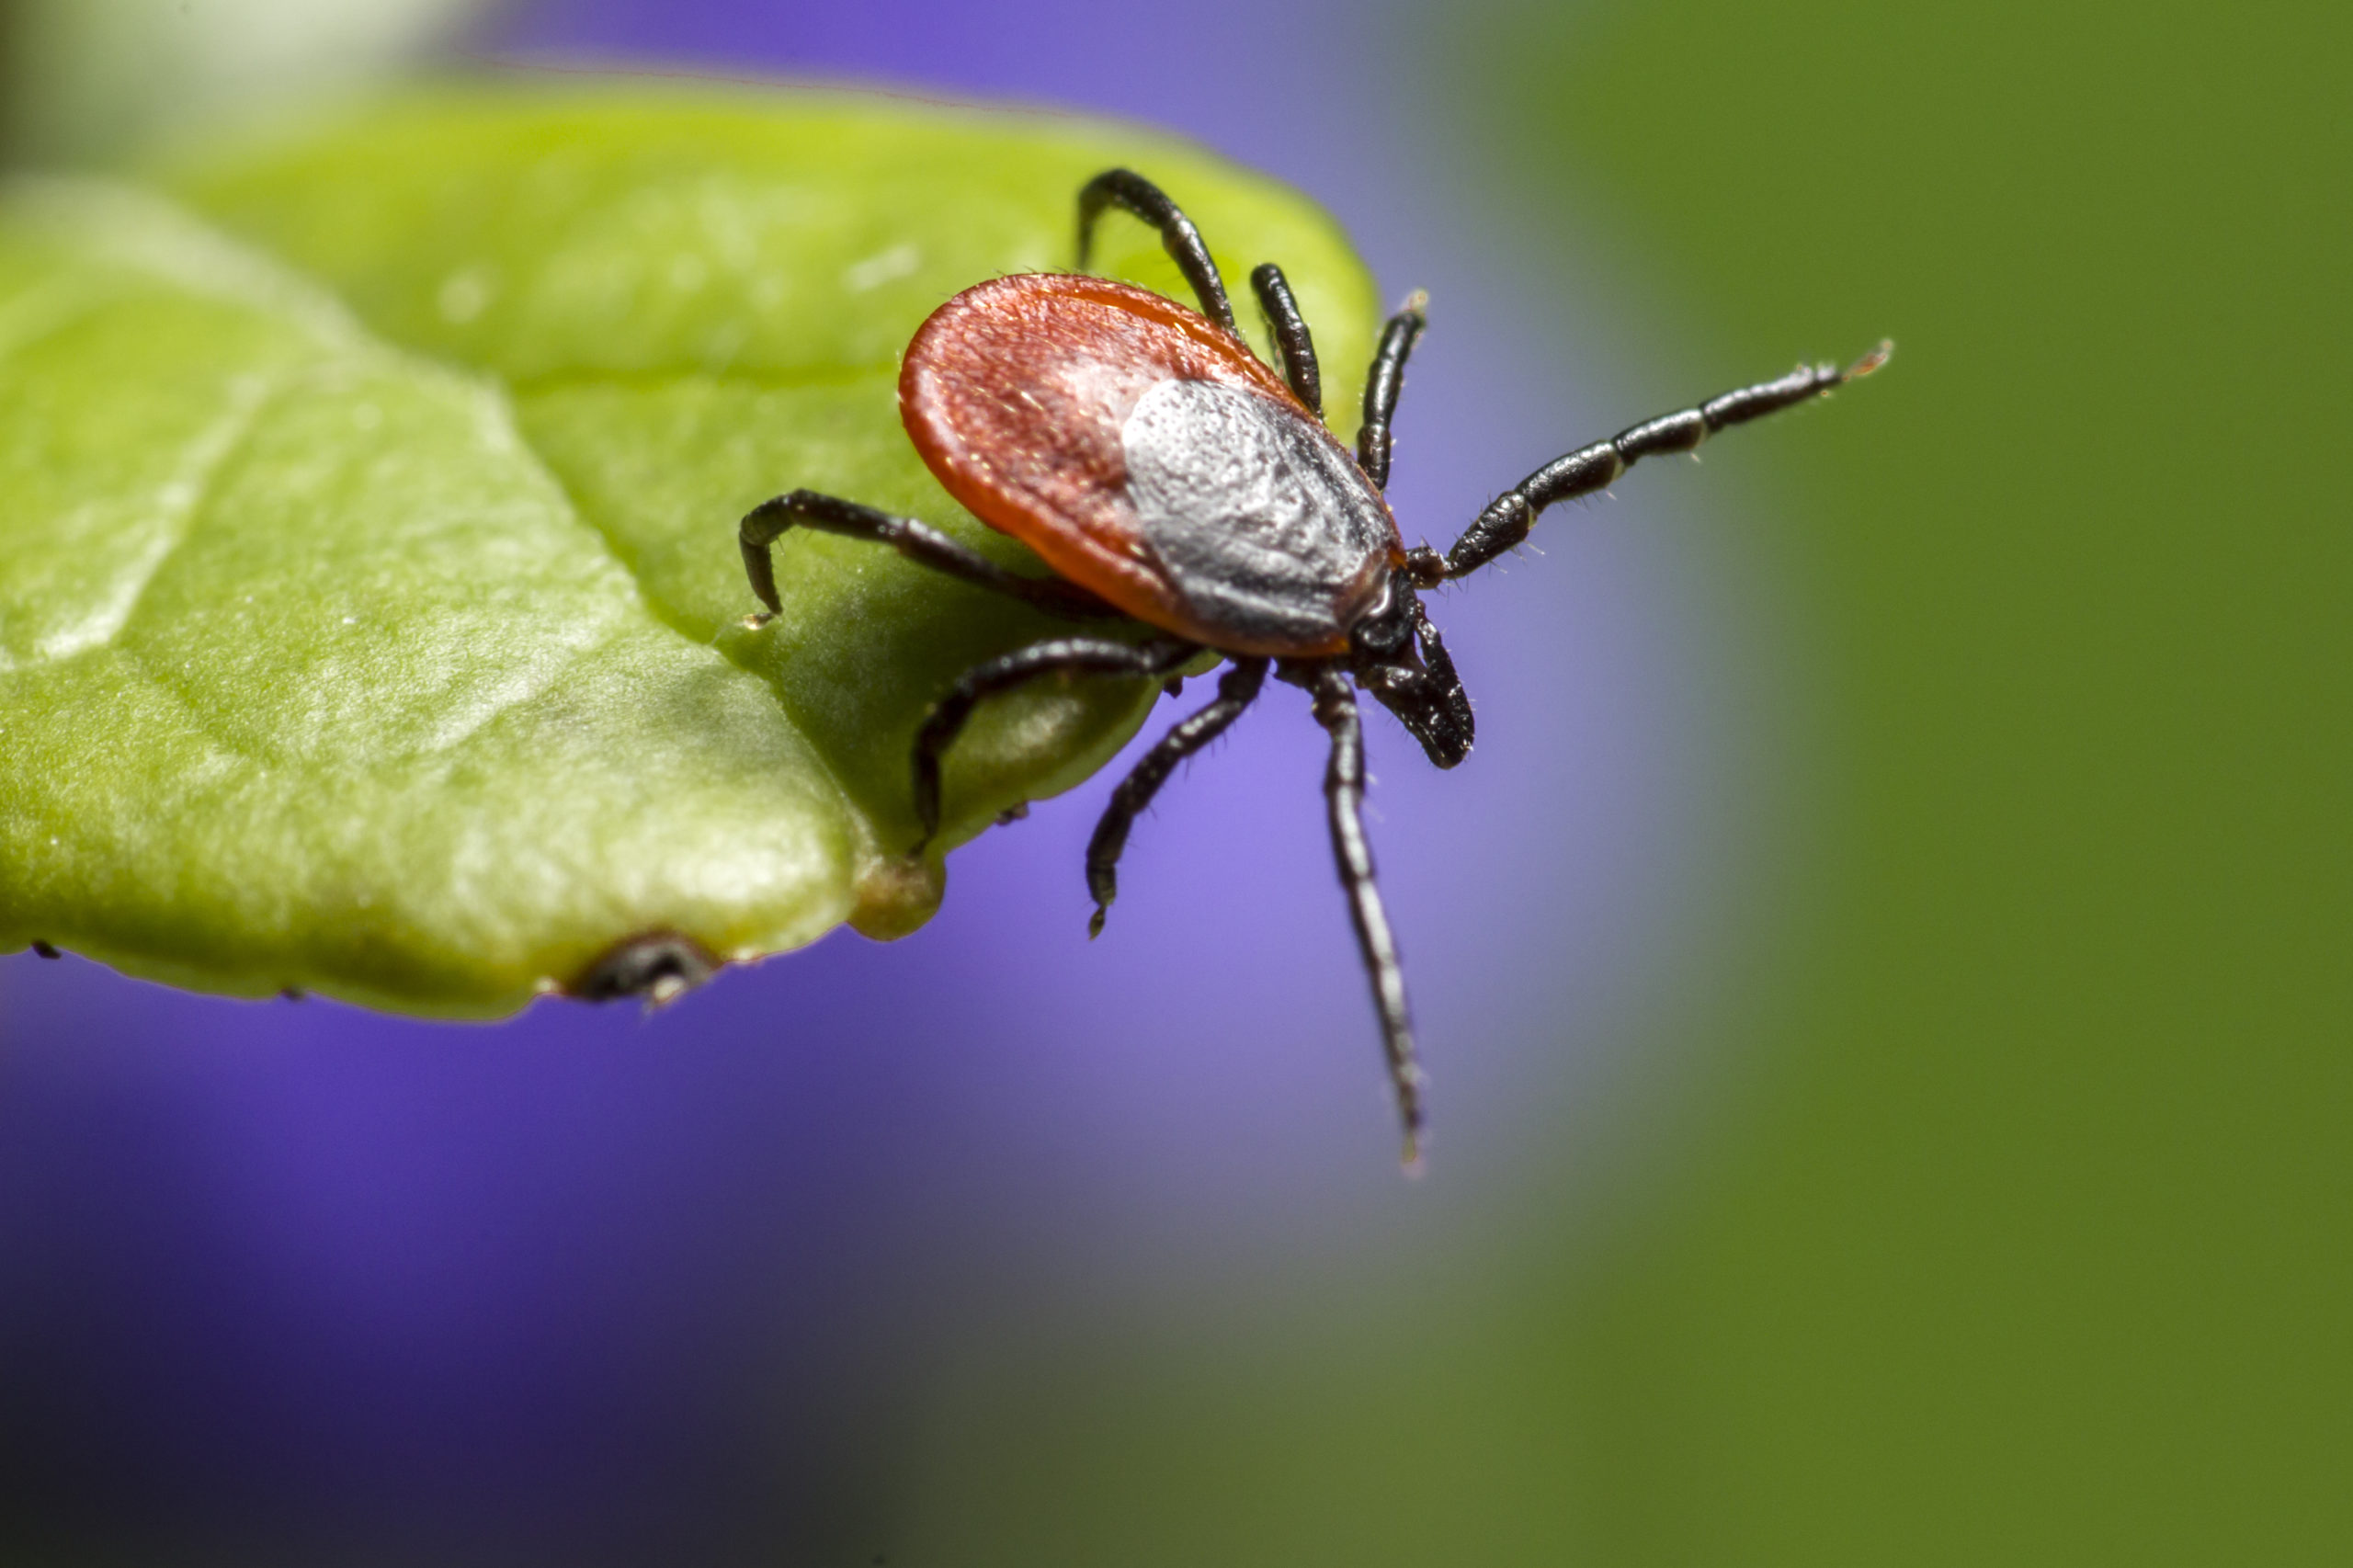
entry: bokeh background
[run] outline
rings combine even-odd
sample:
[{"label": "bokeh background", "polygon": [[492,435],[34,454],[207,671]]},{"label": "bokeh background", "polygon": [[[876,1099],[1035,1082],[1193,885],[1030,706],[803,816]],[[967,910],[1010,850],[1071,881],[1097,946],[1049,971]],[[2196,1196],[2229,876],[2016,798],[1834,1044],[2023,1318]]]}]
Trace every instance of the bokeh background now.
[{"label": "bokeh background", "polygon": [[2340,1562],[2353,1551],[2353,816],[2346,456],[2351,19],[2332,6],[2030,6],[1201,2],[1179,13],[1095,5],[553,0],[478,16],[433,3],[290,29],[259,0],[105,1],[8,15],[6,125],[19,160],[102,160],[255,86],[258,59],[324,93],[404,51],[518,79],[596,64],[1042,102],[1164,123],[1295,182],[1342,217],[1388,290],[1435,296],[1400,423],[1400,517],[1441,542],[1493,493],[1565,446],[1730,384],[1896,336],[1884,377],[1547,517],[1534,549],[1438,607],[1481,708],[1480,752],[1444,778],[1378,720],[1375,842],[1411,967],[1440,1126],[1427,1178],[1399,1179],[1369,1017],[1321,832],[1317,735],[1285,692],[1184,778],[1140,831],[1109,934],[1087,945],[1078,861],[1103,779],[959,853],[939,919],[889,948],[846,935],[718,982],[656,1017],[551,1003],[498,1028],[420,1025],[321,1003],[229,1004],[127,983],[81,960],[0,960],[0,1548],[9,1561],[269,1563]]}]

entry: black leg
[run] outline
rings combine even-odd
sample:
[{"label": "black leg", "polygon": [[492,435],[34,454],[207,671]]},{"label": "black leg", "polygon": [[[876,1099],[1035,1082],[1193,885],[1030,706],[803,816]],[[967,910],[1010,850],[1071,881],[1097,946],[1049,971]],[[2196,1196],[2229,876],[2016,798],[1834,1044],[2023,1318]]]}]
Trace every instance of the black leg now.
[{"label": "black leg", "polygon": [[1090,259],[1095,225],[1107,206],[1116,206],[1159,230],[1165,248],[1195,291],[1204,314],[1238,337],[1235,320],[1225,289],[1199,232],[1183,211],[1152,182],[1125,168],[1113,168],[1097,176],[1081,189],[1078,199],[1077,269],[1086,272]]},{"label": "black leg", "polygon": [[1089,921],[1089,938],[1099,936],[1117,892],[1117,865],[1136,816],[1145,810],[1178,764],[1207,746],[1233,723],[1260,692],[1269,662],[1262,657],[1238,659],[1220,680],[1217,699],[1175,726],[1153,747],[1118,786],[1090,840],[1086,859],[1086,879],[1097,906]]},{"label": "black leg", "polygon": [[1250,279],[1274,339],[1279,369],[1299,400],[1321,419],[1323,408],[1320,369],[1310,331],[1279,267],[1270,261],[1255,269]]},{"label": "black leg", "polygon": [[1039,608],[1071,619],[1104,618],[1120,613],[1082,589],[1059,578],[1029,578],[1012,573],[923,522],[887,514],[865,505],[802,489],[762,503],[743,519],[739,537],[744,562],[754,591],[771,613],[780,610],[770,551],[774,540],[794,526],[892,545],[904,558],[975,585],[1019,598]]},{"label": "black leg", "polygon": [[1371,856],[1359,817],[1365,778],[1359,712],[1347,676],[1337,666],[1326,666],[1316,676],[1313,690],[1314,716],[1331,736],[1332,751],[1324,785],[1334,850],[1382,1028],[1384,1051],[1404,1133],[1404,1159],[1409,1169],[1417,1167],[1424,1119],[1422,1097],[1425,1077],[1415,1059],[1401,963],[1376,884]]},{"label": "black leg", "polygon": [[913,749],[914,801],[922,834],[910,853],[921,852],[937,833],[940,816],[940,759],[982,700],[1040,676],[1057,673],[1122,675],[1160,680],[1199,652],[1196,645],[1166,638],[1141,644],[1074,638],[1042,642],[986,662],[967,672],[932,709],[916,733]]},{"label": "black leg", "polygon": [[[1694,406],[1638,424],[1612,438],[1577,449],[1542,467],[1487,506],[1446,555],[1439,577],[1451,578],[1466,574],[1525,540],[1538,515],[1550,505],[1605,488],[1641,458],[1662,453],[1692,451],[1713,432],[1812,400],[1877,369],[1892,354],[1893,343],[1884,341],[1844,370],[1828,364],[1802,368],[1780,379],[1739,389]],[[1427,568],[1416,573],[1418,581],[1430,575]]]},{"label": "black leg", "polygon": [[1417,290],[1387,323],[1368,376],[1363,403],[1363,417],[1358,435],[1358,463],[1377,487],[1385,487],[1390,474],[1392,446],[1392,425],[1401,392],[1405,363],[1427,324],[1427,295]]}]

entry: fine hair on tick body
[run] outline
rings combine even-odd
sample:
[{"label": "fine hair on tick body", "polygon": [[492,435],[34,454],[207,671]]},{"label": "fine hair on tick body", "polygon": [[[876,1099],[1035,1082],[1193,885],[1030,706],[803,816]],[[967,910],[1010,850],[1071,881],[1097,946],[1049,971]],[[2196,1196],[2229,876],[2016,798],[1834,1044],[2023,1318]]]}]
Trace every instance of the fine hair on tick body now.
[{"label": "fine hair on tick body", "polygon": [[[1324,785],[1335,860],[1370,984],[1409,1168],[1418,1165],[1426,1109],[1404,978],[1360,815],[1366,778],[1358,692],[1367,692],[1403,723],[1440,769],[1461,764],[1473,745],[1472,708],[1420,594],[1469,574],[1521,542],[1547,506],[1600,490],[1645,456],[1692,451],[1715,432],[1819,397],[1881,367],[1892,349],[1885,342],[1847,368],[1815,364],[1641,423],[1548,461],[1486,506],[1448,551],[1405,546],[1385,496],[1404,369],[1427,322],[1419,292],[1385,324],[1366,383],[1353,451],[1323,424],[1323,385],[1311,331],[1279,266],[1267,262],[1249,277],[1275,349],[1271,366],[1248,347],[1202,234],[1160,187],[1129,169],[1108,169],[1080,189],[1074,272],[1000,276],[950,298],[917,331],[903,361],[898,401],[910,439],[944,488],[984,523],[1029,545],[1053,574],[1033,577],[1001,567],[928,524],[801,489],[759,505],[740,524],[741,551],[753,590],[772,614],[781,608],[771,549],[794,526],[887,544],[913,562],[1076,623],[1130,634],[1060,636],[982,663],[944,692],[917,730],[910,767],[920,854],[941,822],[940,761],[981,701],[1041,676],[1079,672],[1167,681],[1205,653],[1228,661],[1214,699],[1173,727],[1118,784],[1089,844],[1085,867],[1097,935],[1117,892],[1117,866],[1133,824],[1179,763],[1213,742],[1253,703],[1268,677],[1304,688],[1331,744]],[[1086,273],[1097,222],[1115,208],[1155,228],[1199,307]]]}]

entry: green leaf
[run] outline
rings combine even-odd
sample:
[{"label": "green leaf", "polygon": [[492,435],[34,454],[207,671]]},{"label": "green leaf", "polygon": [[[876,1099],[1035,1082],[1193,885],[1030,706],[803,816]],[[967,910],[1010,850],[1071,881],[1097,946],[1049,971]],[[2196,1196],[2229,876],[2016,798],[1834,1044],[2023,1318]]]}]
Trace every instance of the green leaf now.
[{"label": "green leaf", "polygon": [[[408,98],[165,172],[164,198],[90,184],[18,184],[0,208],[0,939],[48,939],[140,973],[247,994],[294,984],[407,1010],[494,1013],[581,979],[620,943],[667,931],[732,960],[801,945],[846,919],[878,936],[913,929],[940,896],[938,861],[909,862],[908,744],[926,708],[971,663],[1067,627],[848,540],[790,535],[777,551],[785,613],[753,631],[733,523],[767,494],[806,484],[926,517],[1020,570],[1036,562],[951,505],[904,441],[893,402],[897,351],[940,300],[990,274],[1069,266],[1074,188],[1114,162],[1146,168],[1195,213],[1237,289],[1257,259],[1281,258],[1317,331],[1333,386],[1360,378],[1377,308],[1368,281],[1332,225],[1296,197],[1177,143],[1099,125],[806,97],[594,92],[524,97],[454,92]],[[1137,682],[1049,683],[989,705],[949,761],[945,845],[966,840],[1009,806],[1071,787],[1132,734],[1155,696]],[[1113,219],[1103,269],[1175,293],[1179,285],[1148,229]]]}]

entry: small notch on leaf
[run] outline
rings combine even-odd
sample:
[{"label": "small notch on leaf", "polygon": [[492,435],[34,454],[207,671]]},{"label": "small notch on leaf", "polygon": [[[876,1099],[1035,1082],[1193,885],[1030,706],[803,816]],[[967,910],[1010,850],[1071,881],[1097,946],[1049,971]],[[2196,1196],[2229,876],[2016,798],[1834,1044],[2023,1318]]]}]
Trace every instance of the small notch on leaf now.
[{"label": "small notch on leaf", "polygon": [[604,954],[578,979],[565,988],[566,994],[579,1000],[598,1002],[642,997],[651,1008],[665,1006],[707,981],[720,966],[719,960],[699,944],[674,932],[653,932],[627,939]]}]

